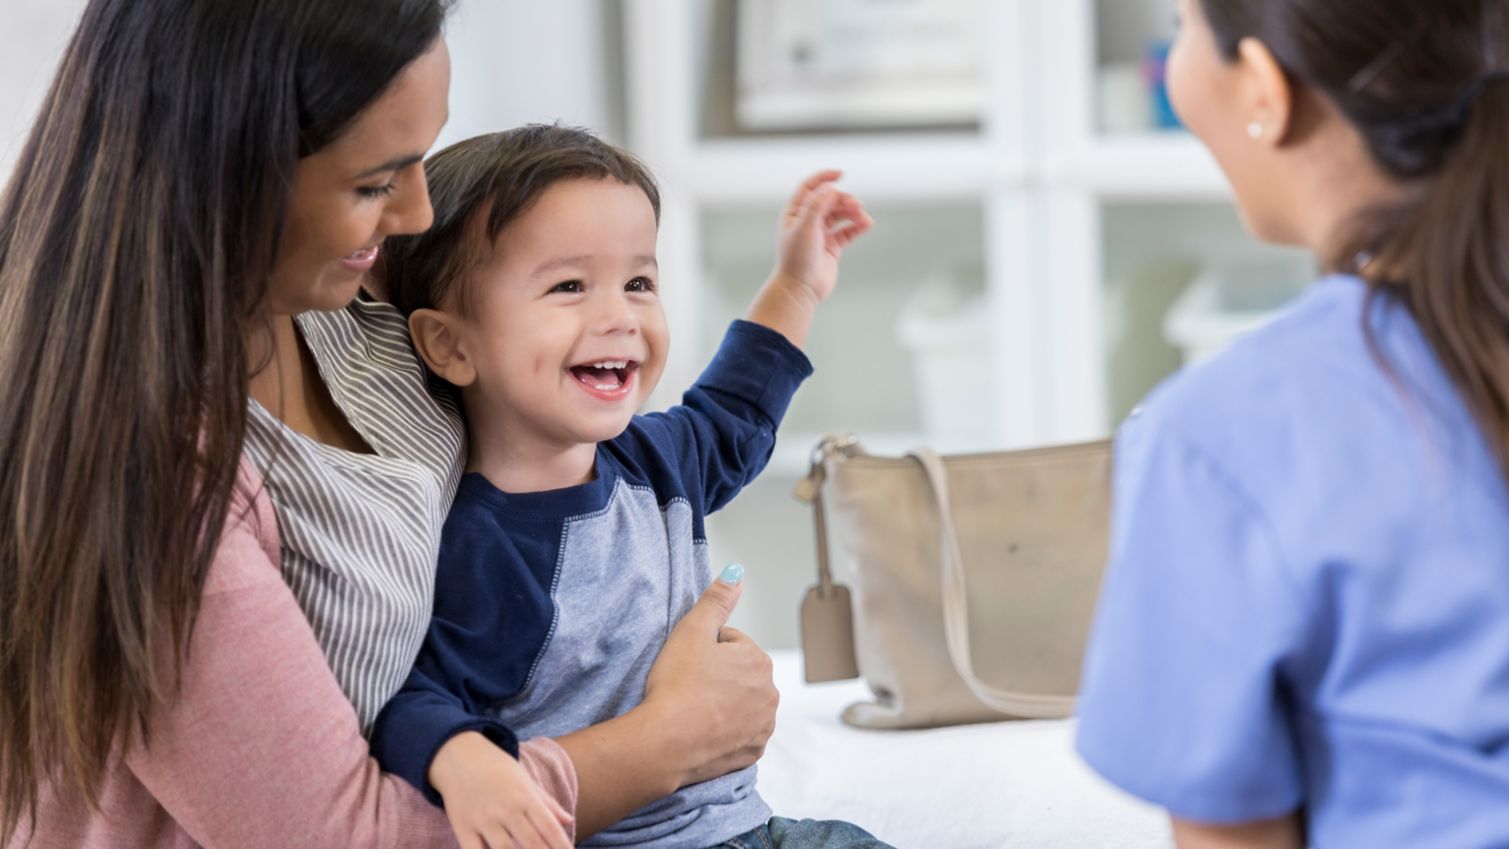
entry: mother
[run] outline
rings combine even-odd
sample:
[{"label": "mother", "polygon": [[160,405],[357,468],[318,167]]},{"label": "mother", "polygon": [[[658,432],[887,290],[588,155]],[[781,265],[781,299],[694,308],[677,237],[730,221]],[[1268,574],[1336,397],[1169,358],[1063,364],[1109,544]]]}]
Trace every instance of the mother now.
[{"label": "mother", "polygon": [[[461,468],[463,437],[456,409],[431,397],[393,309],[357,294],[385,236],[424,230],[432,219],[420,160],[445,121],[450,62],[441,34],[445,0],[93,0],[84,15],[0,206],[0,646],[0,845],[145,847],[440,846],[453,842],[443,814],[369,760],[361,731],[407,670],[425,628],[439,527]],[[563,740],[527,743],[524,762],[577,813],[579,833],[590,833],[675,788],[753,763],[770,734],[776,697],[763,653],[723,625],[738,590],[718,583],[669,640],[639,709]],[[429,777],[443,795],[448,779],[441,758]]]}]

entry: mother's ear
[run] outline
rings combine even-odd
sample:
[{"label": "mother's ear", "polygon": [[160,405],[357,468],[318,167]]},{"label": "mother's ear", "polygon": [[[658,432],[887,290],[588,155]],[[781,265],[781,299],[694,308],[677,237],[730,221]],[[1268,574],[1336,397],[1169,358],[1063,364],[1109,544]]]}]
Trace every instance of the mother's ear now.
[{"label": "mother's ear", "polygon": [[1248,37],[1242,40],[1238,47],[1240,69],[1242,76],[1240,113],[1247,117],[1249,132],[1255,140],[1275,146],[1283,145],[1288,140],[1293,129],[1294,107],[1294,87],[1288,75],[1267,46],[1257,39]]},{"label": "mother's ear", "polygon": [[459,319],[455,315],[432,309],[419,309],[409,317],[409,328],[417,352],[435,374],[457,387],[465,387],[476,380],[476,372],[461,335],[455,325]]}]

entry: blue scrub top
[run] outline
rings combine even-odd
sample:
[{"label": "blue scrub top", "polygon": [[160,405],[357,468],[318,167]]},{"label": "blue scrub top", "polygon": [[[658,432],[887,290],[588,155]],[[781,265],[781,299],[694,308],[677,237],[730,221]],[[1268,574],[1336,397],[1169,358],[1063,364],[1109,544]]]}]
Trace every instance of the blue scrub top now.
[{"label": "blue scrub top", "polygon": [[[1499,463],[1406,309],[1381,295],[1368,308],[1366,284],[1354,277],[1332,277],[1318,283],[1277,319],[1210,362],[1173,378],[1124,424],[1118,435],[1111,556],[1086,663],[1077,748],[1110,781],[1186,820],[1219,824],[1269,819],[1305,808],[1314,847],[1473,849],[1509,846],[1509,497]],[[1386,371],[1367,343],[1364,315],[1372,327]]]}]

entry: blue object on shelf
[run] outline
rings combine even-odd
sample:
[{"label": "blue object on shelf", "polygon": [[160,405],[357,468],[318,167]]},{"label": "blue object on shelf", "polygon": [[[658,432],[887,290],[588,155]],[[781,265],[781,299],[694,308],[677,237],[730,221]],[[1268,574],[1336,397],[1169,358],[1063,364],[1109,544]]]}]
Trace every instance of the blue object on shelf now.
[{"label": "blue object on shelf", "polygon": [[1147,84],[1153,111],[1152,122],[1155,127],[1161,129],[1182,129],[1183,125],[1175,112],[1170,99],[1167,82],[1167,67],[1171,43],[1166,41],[1157,41],[1148,46],[1143,65],[1145,82]]}]

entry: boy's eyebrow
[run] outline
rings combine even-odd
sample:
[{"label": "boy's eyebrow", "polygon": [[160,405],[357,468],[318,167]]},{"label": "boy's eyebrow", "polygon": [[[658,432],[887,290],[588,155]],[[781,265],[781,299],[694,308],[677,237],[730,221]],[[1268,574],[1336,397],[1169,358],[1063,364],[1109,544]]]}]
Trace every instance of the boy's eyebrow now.
[{"label": "boy's eyebrow", "polygon": [[[549,272],[563,268],[582,266],[591,260],[591,255],[576,255],[550,259],[540,265],[531,273],[530,277],[539,277]],[[649,265],[658,268],[658,261],[654,255],[641,255],[633,258],[633,262],[635,266]]]},{"label": "boy's eyebrow", "polygon": [[386,172],[403,170],[423,159],[423,154],[406,154],[383,163],[356,175],[353,179],[360,180]]},{"label": "boy's eyebrow", "polygon": [[531,277],[537,277],[554,270],[565,267],[576,267],[586,263],[590,259],[590,255],[575,255],[577,256],[559,257],[548,260],[540,265],[531,273]]}]

